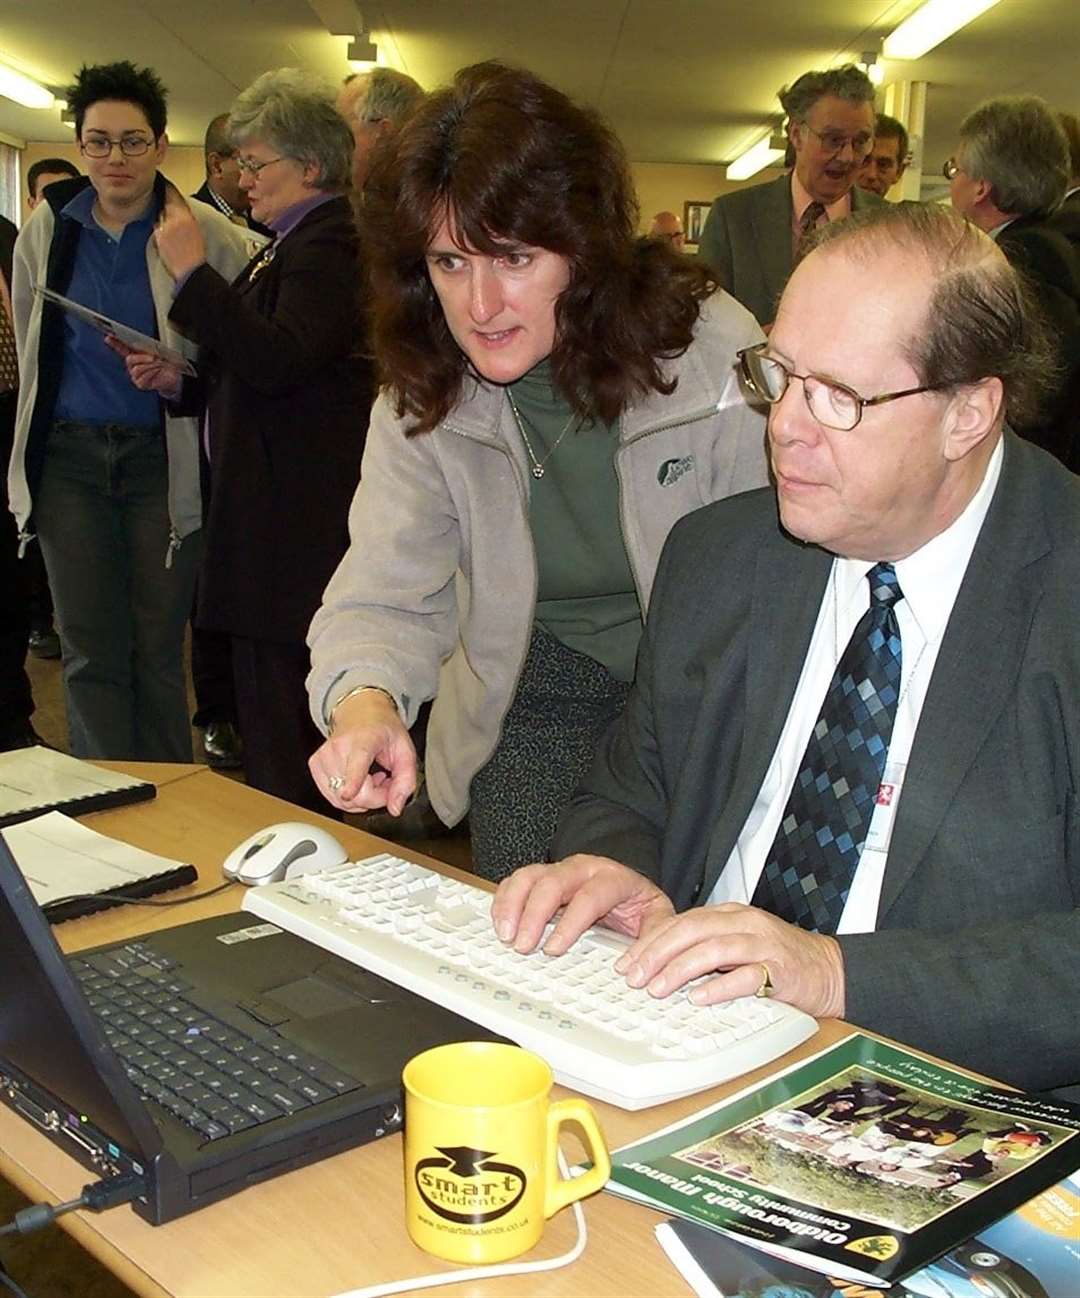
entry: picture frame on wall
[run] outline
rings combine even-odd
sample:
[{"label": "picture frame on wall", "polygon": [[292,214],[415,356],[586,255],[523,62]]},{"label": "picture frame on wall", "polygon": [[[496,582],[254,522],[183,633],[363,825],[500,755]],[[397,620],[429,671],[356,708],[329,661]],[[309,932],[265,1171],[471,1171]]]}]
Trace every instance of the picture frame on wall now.
[{"label": "picture frame on wall", "polygon": [[684,207],[683,226],[685,234],[685,245],[696,248],[699,242],[702,230],[712,205],[711,201],[684,201]]}]

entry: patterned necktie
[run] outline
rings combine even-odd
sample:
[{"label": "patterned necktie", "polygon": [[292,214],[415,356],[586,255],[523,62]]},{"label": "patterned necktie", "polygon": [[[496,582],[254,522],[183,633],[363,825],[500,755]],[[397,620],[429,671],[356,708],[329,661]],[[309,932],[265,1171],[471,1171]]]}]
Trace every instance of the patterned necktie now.
[{"label": "patterned necktie", "polygon": [[0,392],[10,392],[18,387],[18,369],[15,336],[12,322],[2,295],[0,295]]},{"label": "patterned necktie", "polygon": [[811,735],[752,903],[806,929],[834,933],[841,916],[869,828],[891,738],[901,679],[901,638],[894,605],[903,597],[892,564],[879,562],[868,573],[872,603],[855,628],[831,680],[818,718]]},{"label": "patterned necktie", "polygon": [[819,201],[814,200],[810,203],[804,211],[799,223],[799,231],[795,246],[795,261],[800,258],[810,237],[817,226],[819,220],[825,213],[825,206]]}]

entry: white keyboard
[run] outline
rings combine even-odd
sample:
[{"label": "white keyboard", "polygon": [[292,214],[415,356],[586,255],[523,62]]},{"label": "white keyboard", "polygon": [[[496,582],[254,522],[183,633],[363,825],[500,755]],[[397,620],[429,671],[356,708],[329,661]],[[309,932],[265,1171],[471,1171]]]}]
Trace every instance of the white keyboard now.
[{"label": "white keyboard", "polygon": [[784,1003],[748,997],[709,1008],[692,1005],[684,990],[660,1001],[629,985],[612,967],[628,940],[599,928],[588,931],[563,957],[516,953],[496,938],[490,917],[491,893],[393,856],[382,855],[248,890],[242,908],[351,962],[372,971],[534,1051],[549,1063],[558,1082],[626,1109],[638,1109],[703,1090],[763,1065],[802,1042],[817,1029],[814,1019]]}]

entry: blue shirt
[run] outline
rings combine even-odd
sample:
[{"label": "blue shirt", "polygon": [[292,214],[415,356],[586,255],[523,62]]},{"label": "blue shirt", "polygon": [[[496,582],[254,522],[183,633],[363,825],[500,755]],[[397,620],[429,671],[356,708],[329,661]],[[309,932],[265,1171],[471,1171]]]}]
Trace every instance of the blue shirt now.
[{"label": "blue shirt", "polygon": [[[153,195],[144,216],[128,223],[117,237],[100,227],[92,213],[97,196],[93,186],[87,186],[61,210],[60,218],[82,224],[73,271],[65,296],[155,338],[158,332],[145,252],[161,205]],[[106,344],[100,331],[64,312],[64,349],[61,381],[54,417],[98,424],[113,423],[159,427],[161,401],[155,392],[140,392],[129,380],[124,362]]]}]

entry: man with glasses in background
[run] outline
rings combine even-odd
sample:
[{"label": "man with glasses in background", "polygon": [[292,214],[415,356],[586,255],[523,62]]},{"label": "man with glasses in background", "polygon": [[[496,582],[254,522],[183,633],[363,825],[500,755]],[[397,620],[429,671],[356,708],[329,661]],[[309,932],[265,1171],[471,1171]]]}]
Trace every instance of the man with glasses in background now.
[{"label": "man with glasses in background", "polygon": [[[561,953],[596,920],[637,939],[615,967],[660,1000],[700,978],[688,994],[696,1004],[769,994],[817,1016],[837,1016],[1028,1089],[1080,1099],[1080,823],[1076,811],[1080,780],[1080,616],[1074,591],[1080,556],[1080,483],[1047,454],[1004,429],[1037,402],[1048,346],[1017,273],[984,233],[941,205],[892,204],[825,227],[789,281],[769,341],[742,354],[744,379],[770,407],[767,437],[775,486],[707,506],[677,523],[662,554],[630,700],[560,822],[549,865],[528,865],[502,884],[492,909],[497,933],[518,949]],[[543,924],[565,908],[546,940]]]},{"label": "man with glasses in background", "polygon": [[[95,329],[34,293],[40,284],[180,350],[193,350],[167,320],[175,288],[152,238],[168,184],[158,170],[167,150],[165,90],[153,71],[124,62],[83,68],[67,95],[87,176],[51,184],[19,234],[15,250],[13,301],[21,378],[9,479],[10,501],[24,547],[37,538],[45,558],[61,637],[70,747],[74,755],[93,758],[190,762],[192,753],[182,649],[201,546],[201,511],[196,420],[173,413],[156,394],[133,389],[122,360]],[[197,205],[212,263],[231,279],[247,262],[246,234],[216,210]]]},{"label": "man with glasses in background", "polygon": [[714,268],[722,286],[746,306],[766,329],[774,318],[778,300],[805,241],[817,226],[880,202],[877,196],[855,187],[856,176],[872,147],[875,127],[874,88],[867,75],[851,63],[835,70],[807,72],[778,94],[788,119],[787,132],[794,159],[792,171],[773,181],[725,194],[714,201],[699,242],[699,256]]}]

